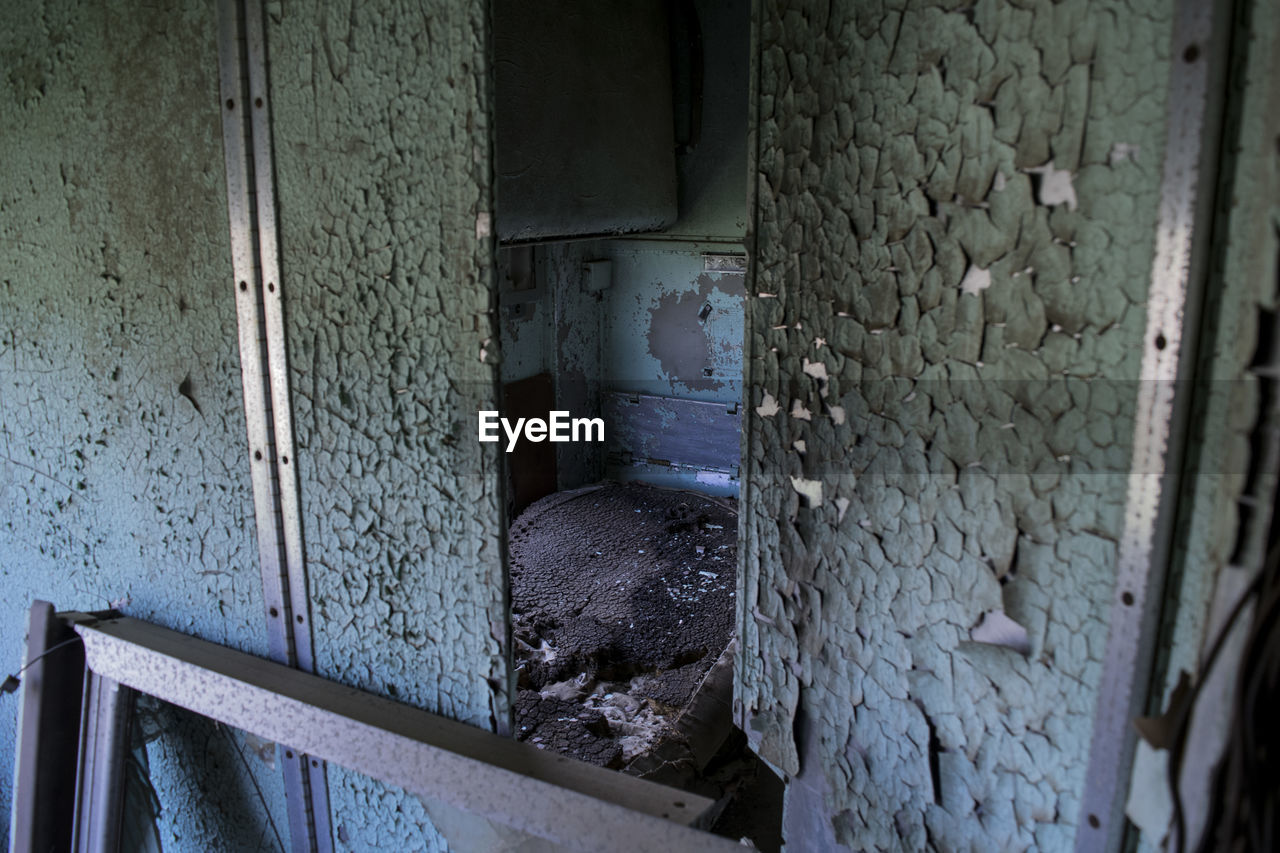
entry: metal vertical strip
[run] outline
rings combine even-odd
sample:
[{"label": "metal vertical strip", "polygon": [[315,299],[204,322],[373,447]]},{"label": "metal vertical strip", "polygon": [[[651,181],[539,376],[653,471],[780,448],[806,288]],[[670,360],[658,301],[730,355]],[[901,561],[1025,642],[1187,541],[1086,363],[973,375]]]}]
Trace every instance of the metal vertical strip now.
[{"label": "metal vertical strip", "polygon": [[73,629],[56,616],[51,603],[37,599],[30,607],[12,792],[13,800],[10,829],[10,850],[14,853],[40,853],[71,848],[73,833],[77,784],[78,750],[85,671],[84,651]]},{"label": "metal vertical strip", "polygon": [[[244,0],[250,122],[253,153],[259,262],[263,282],[262,301],[265,324],[268,373],[276,455],[275,459],[280,529],[283,544],[289,604],[288,624],[298,669],[315,672],[310,618],[309,589],[305,569],[289,375],[275,203],[274,171],[264,14],[260,0]],[[325,763],[306,755],[298,757],[308,778],[307,787],[314,849],[324,851],[332,849]]]},{"label": "metal vertical strip", "polygon": [[[264,282],[259,258],[256,212],[253,197],[257,193],[254,165],[251,155],[250,84],[246,77],[246,14],[240,0],[218,0],[220,89],[230,232],[243,387],[260,565],[270,657],[279,662],[293,666],[299,662],[294,640],[287,540],[282,523],[281,500],[285,492],[291,495],[296,517],[296,480],[282,488],[277,473],[278,454],[273,421],[274,412],[268,340],[271,334],[264,306],[267,284],[279,294],[274,281]],[[306,757],[283,745],[280,750],[292,849],[296,851],[328,850],[332,849],[323,765],[312,768]],[[308,632],[305,651],[308,668],[313,665]],[[255,4],[254,8],[261,33],[261,8]],[[317,786],[320,792],[319,803],[312,798]],[[291,441],[286,450],[292,466]],[[305,584],[299,586],[305,603]],[[284,413],[288,413],[286,385]],[[306,607],[299,612],[308,620]]]},{"label": "metal vertical strip", "polygon": [[259,0],[246,0],[245,9],[248,74],[257,214],[258,253],[264,283],[263,307],[266,330],[267,354],[273,420],[282,532],[292,615],[290,625],[298,667],[306,671],[314,671],[306,577],[303,556],[296,462],[293,455],[294,440],[277,234],[269,95],[266,76],[266,51],[262,9]]},{"label": "metal vertical strip", "polygon": [[262,366],[266,364],[265,351],[260,335],[262,319],[254,245],[253,212],[250,197],[251,177],[245,123],[242,118],[243,92],[240,52],[241,41],[238,3],[233,0],[220,0],[218,9],[221,106],[229,220],[243,392],[259,554],[271,658],[281,663],[292,663],[288,632],[285,628],[287,604],[284,592],[287,581],[275,515],[270,459],[274,449],[269,424],[266,380]]},{"label": "metal vertical strip", "polygon": [[116,853],[121,850],[125,788],[124,779],[130,739],[130,726],[135,698],[133,690],[112,679],[86,671],[82,717],[82,727],[74,840],[72,848],[80,853]]},{"label": "metal vertical strip", "polygon": [[1135,745],[1132,719],[1143,712],[1169,553],[1179,476],[1182,415],[1186,401],[1177,386],[1181,364],[1186,364],[1194,344],[1194,324],[1187,321],[1187,310],[1195,311],[1204,237],[1195,227],[1211,196],[1213,175],[1200,176],[1204,159],[1216,151],[1216,139],[1205,137],[1211,67],[1222,62],[1215,39],[1215,4],[1194,0],[1177,0],[1168,101],[1169,112],[1155,246],[1147,303],[1147,315],[1135,419],[1133,449],[1106,651],[1076,839],[1076,851],[1119,850],[1125,830],[1124,804]]}]

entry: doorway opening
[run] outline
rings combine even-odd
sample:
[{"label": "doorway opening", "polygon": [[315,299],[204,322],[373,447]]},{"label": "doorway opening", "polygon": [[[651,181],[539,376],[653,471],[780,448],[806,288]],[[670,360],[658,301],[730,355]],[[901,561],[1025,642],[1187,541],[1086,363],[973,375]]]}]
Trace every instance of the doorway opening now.
[{"label": "doorway opening", "polygon": [[544,748],[702,794],[717,801],[711,828],[769,851],[780,844],[781,782],[752,754],[731,719],[733,639],[737,589],[737,511],[743,375],[750,1],[682,0],[670,3],[570,0],[533,4],[501,0],[494,5],[496,213],[503,419],[549,419],[552,412],[603,422],[603,441],[503,440],[508,474],[509,560],[516,671],[515,736]]}]

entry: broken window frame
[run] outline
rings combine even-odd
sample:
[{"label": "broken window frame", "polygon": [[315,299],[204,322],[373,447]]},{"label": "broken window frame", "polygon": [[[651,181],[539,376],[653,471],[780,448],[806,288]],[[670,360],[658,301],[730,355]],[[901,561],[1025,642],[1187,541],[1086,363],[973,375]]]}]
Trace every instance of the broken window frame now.
[{"label": "broken window frame", "polygon": [[[123,761],[128,714],[135,690],[271,741],[285,742],[317,761],[331,761],[444,806],[541,838],[568,850],[593,851],[612,848],[623,837],[634,851],[740,851],[739,844],[696,827],[712,804],[710,799],[594,766],[280,664],[116,613],[55,613],[49,603],[33,604],[15,777],[13,850],[45,850],[51,836],[75,826],[75,850],[118,850]],[[42,784],[67,783],[74,773],[76,798],[52,796]],[[65,644],[72,631],[82,641],[68,645],[81,653],[55,657],[49,638]],[[69,729],[80,731],[78,747],[57,736]],[[292,849],[308,849],[310,839],[291,842]],[[83,691],[56,689],[58,685],[83,685]]]}]

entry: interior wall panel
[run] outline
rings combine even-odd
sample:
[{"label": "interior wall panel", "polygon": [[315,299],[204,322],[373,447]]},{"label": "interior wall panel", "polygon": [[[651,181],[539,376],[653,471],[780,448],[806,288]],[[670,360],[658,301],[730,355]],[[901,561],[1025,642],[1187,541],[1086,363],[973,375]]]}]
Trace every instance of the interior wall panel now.
[{"label": "interior wall panel", "polygon": [[[37,597],[69,610],[121,609],[127,614],[262,656],[267,650],[239,363],[220,126],[215,6],[193,0],[140,7],[135,3],[11,2],[0,4],[0,347],[0,579],[5,591],[0,637],[3,672],[14,672],[22,659],[27,607]],[[146,710],[151,781],[159,796],[161,841],[167,846],[252,848],[286,823],[273,746],[256,751],[238,736],[171,709]],[[9,812],[18,695],[5,695],[0,703],[0,810]]]},{"label": "interior wall panel", "polygon": [[[497,409],[490,89],[487,3],[380,0],[374,4],[309,2],[269,7],[268,40],[285,304],[306,554],[319,674],[489,729],[506,730],[510,713],[498,447],[476,442],[477,409]],[[333,821],[339,844],[360,849],[410,849],[432,842],[423,807],[407,795],[338,768],[330,768]]]},{"label": "interior wall panel", "polygon": [[757,3],[755,29],[753,278],[749,279],[742,532],[745,573],[739,595],[738,718],[763,755],[790,775],[786,833],[799,849],[969,849],[1067,849],[1074,839],[1105,642],[1125,497],[1138,370],[1160,182],[1172,3],[1074,0],[1064,3]]}]

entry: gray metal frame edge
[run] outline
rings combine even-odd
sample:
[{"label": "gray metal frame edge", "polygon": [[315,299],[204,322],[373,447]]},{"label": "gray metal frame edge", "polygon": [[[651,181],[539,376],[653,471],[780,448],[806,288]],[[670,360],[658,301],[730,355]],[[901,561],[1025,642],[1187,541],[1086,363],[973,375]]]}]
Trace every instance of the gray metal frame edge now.
[{"label": "gray metal frame edge", "polygon": [[[293,440],[277,258],[269,124],[266,115],[265,51],[261,3],[219,0],[217,13],[220,92],[230,236],[250,467],[269,650],[273,660],[313,668],[306,578],[302,558],[297,481],[291,464]],[[296,749],[283,749],[281,756],[292,849],[301,853],[333,850],[324,767]],[[246,115],[252,111],[264,113],[249,120]]]},{"label": "gray metal frame edge", "polygon": [[1136,741],[1131,719],[1145,712],[1173,533],[1190,392],[1178,384],[1194,362],[1196,320],[1201,304],[1214,191],[1221,117],[1220,90],[1226,69],[1231,3],[1176,0],[1172,37],[1166,137],[1158,218],[1149,288],[1123,532],[1119,545],[1106,648],[1085,782],[1077,823],[1076,850],[1080,853],[1120,849],[1125,840],[1124,808]]},{"label": "gray metal frame edge", "polygon": [[542,838],[571,850],[598,851],[625,845],[631,851],[662,853],[742,850],[738,843],[688,826],[713,804],[707,798],[588,764],[301,671],[132,618],[99,619],[88,614],[66,613],[83,640],[90,672],[269,740],[292,743],[295,748],[428,798]]}]

